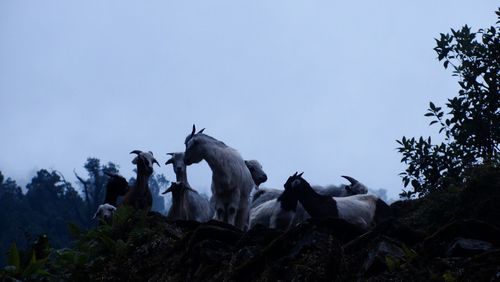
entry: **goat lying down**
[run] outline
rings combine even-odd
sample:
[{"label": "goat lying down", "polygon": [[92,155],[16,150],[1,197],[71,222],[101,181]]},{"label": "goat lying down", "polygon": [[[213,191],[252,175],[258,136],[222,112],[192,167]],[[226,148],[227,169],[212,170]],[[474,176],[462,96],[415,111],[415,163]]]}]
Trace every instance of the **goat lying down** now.
[{"label": "goat lying down", "polygon": [[[279,226],[273,226],[271,218],[278,208],[279,204],[277,200],[284,191],[282,190],[266,188],[261,188],[253,194],[250,215],[250,227],[254,227],[257,223],[268,227],[282,229],[283,225]],[[319,186],[314,186],[312,187],[317,193],[328,196],[345,197],[353,195],[357,193],[362,194],[367,194],[367,189],[365,185],[353,178],[348,176],[341,176],[350,181],[350,185],[334,186],[333,185],[325,187]],[[304,209],[301,203],[298,203],[291,225],[295,225],[311,217],[309,215]]]},{"label": "goat lying down", "polygon": [[167,218],[171,220],[193,220],[201,222],[205,222],[209,220],[213,217],[213,210],[210,206],[208,199],[199,194],[196,190],[192,189],[187,179],[187,168],[184,162],[184,153],[180,152],[175,153],[168,153],[171,157],[165,164],[172,164],[176,176],[176,180],[163,194],[170,192],[172,193],[172,204],[167,214]]},{"label": "goat lying down", "polygon": [[[366,186],[357,180],[349,176],[341,176],[350,182],[350,185],[343,184],[339,187],[340,186],[330,185],[325,187],[317,185],[311,187],[319,194],[328,196],[333,197],[345,197],[360,194],[367,194],[368,190]],[[251,208],[254,208],[265,202],[278,198],[284,190],[265,188],[261,188],[256,192],[254,193],[252,199]]]},{"label": "goat lying down", "polygon": [[346,179],[350,182],[350,185],[341,184],[341,186],[329,185],[325,187],[317,185],[311,187],[320,194],[332,197],[345,197],[355,195],[364,194],[368,194],[368,188],[363,184],[357,180],[349,176],[341,176]]},{"label": "goat lying down", "polygon": [[367,229],[380,222],[390,217],[390,209],[384,201],[373,195],[355,195],[347,197],[331,197],[323,195],[317,193],[303,177],[302,179],[302,174],[295,174],[290,177],[285,185],[290,186],[287,188],[292,190],[294,195],[302,205],[309,215],[316,218],[331,217],[343,219],[350,223],[363,229]]},{"label": "goat lying down", "polygon": [[254,196],[254,203],[257,203],[266,196],[271,197],[281,192],[277,198],[271,199],[252,207],[251,214],[250,227],[260,224],[271,228],[286,229],[305,220],[310,217],[334,217],[343,219],[364,229],[371,227],[374,221],[378,221],[380,211],[387,214],[389,209],[385,203],[377,197],[372,195],[356,195],[345,197],[332,197],[320,194],[311,187],[300,175],[294,174],[287,181],[284,185],[285,190],[283,191],[273,189],[265,192],[260,196],[258,191]]}]

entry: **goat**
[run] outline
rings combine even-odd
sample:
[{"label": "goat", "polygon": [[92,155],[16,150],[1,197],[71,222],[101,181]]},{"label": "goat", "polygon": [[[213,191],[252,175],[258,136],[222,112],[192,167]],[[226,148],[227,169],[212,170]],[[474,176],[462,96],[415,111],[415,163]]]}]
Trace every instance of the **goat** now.
[{"label": "goat", "polygon": [[341,176],[346,179],[350,182],[350,185],[346,185],[342,184],[341,186],[329,185],[324,187],[317,185],[311,187],[320,194],[332,197],[344,197],[361,194],[368,194],[368,188],[363,184],[357,180],[349,176]]},{"label": "goat", "polygon": [[102,220],[107,223],[110,223],[113,215],[116,210],[116,207],[110,204],[106,203],[99,206],[97,210],[92,219],[94,219],[98,218],[101,220]]},{"label": "goat", "polygon": [[119,175],[114,173],[104,172],[109,178],[109,179],[106,185],[106,192],[105,197],[104,204],[100,205],[97,210],[93,218],[94,219],[99,218],[109,223],[111,220],[113,214],[116,209],[118,197],[126,194],[129,189],[127,180]]},{"label": "goat", "polygon": [[213,215],[213,213],[208,200],[202,196],[189,185],[187,178],[186,166],[184,162],[184,153],[180,152],[178,153],[168,153],[171,157],[165,164],[172,164],[176,178],[176,182],[172,183],[171,185],[163,194],[170,192],[172,193],[172,204],[167,214],[167,218],[171,220],[195,220],[201,222],[208,221]]},{"label": "goat", "polygon": [[262,183],[263,183],[267,181],[267,176],[265,172],[264,172],[261,164],[256,160],[245,160],[245,163],[251,174],[251,175],[257,189]]},{"label": "goat", "polygon": [[117,174],[105,172],[110,178],[106,186],[106,192],[104,204],[100,205],[94,215],[93,219],[98,217],[109,223],[111,220],[113,214],[116,210],[118,196],[124,196],[122,203],[123,204],[131,206],[137,209],[150,210],[152,205],[152,195],[149,189],[148,181],[153,171],[153,164],[156,163],[159,167],[159,164],[153,156],[153,152],[142,152],[138,150],[134,150],[129,154],[137,154],[132,163],[137,165],[137,179],[134,186],[130,187],[126,179],[123,177]]},{"label": "goat", "polygon": [[135,150],[130,153],[138,155],[133,159],[132,163],[137,165],[137,177],[135,185],[132,186],[125,195],[122,204],[134,207],[136,209],[150,211],[152,204],[152,196],[151,192],[149,188],[149,178],[153,172],[153,164],[160,166],[156,159],[153,157],[153,153],[151,151],[147,152],[143,152],[139,150]]},{"label": "goat", "polygon": [[[274,189],[266,192],[269,195],[279,192],[279,194],[277,198],[266,201],[252,208],[250,214],[250,229],[259,224],[270,228],[274,228],[282,230],[288,229],[294,221],[298,209],[304,211],[302,207],[298,202],[298,201],[289,185],[284,185],[285,189],[282,191]],[[260,189],[256,194],[262,191]],[[256,198],[260,198],[258,194]]]},{"label": "goat", "polygon": [[215,210],[214,219],[234,225],[242,230],[246,230],[248,226],[249,214],[249,201],[250,193],[255,186],[254,181],[249,170],[240,154],[234,149],[228,146],[222,142],[210,136],[203,134],[204,128],[197,133],[194,124],[192,131],[186,138],[185,141],[186,148],[184,158],[186,166],[206,160],[212,171],[212,181],[211,185],[212,195],[212,200]]},{"label": "goat", "polygon": [[[346,185],[342,184],[341,186],[330,185],[325,187],[317,185],[311,187],[319,194],[328,196],[333,197],[345,197],[358,194],[366,194],[368,190],[364,184],[353,178],[349,176],[341,176],[350,181],[351,185]],[[261,188],[256,192],[254,193],[251,204],[251,208],[254,208],[265,202],[278,198],[284,190],[265,188]]]},{"label": "goat", "polygon": [[331,197],[323,195],[317,193],[303,177],[302,179],[302,174],[291,175],[285,184],[285,189],[291,189],[293,197],[296,197],[310,216],[315,218],[330,217],[343,219],[350,223],[363,229],[367,229],[380,222],[390,217],[390,209],[386,203],[374,195],[355,195],[347,197]]}]

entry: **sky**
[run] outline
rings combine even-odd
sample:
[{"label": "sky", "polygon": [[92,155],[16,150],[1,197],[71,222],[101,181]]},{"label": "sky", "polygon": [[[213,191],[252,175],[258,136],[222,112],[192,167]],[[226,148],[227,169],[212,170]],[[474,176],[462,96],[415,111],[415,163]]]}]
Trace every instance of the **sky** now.
[{"label": "sky", "polygon": [[[245,159],[258,159],[270,178],[264,186],[279,188],[294,171],[304,171],[304,177],[312,184],[345,184],[340,175],[351,175],[373,189],[384,188],[395,198],[403,186],[398,174],[405,169],[395,141],[403,136],[432,136],[439,140],[436,127],[428,127],[429,120],[423,116],[430,100],[441,106],[458,92],[457,80],[437,60],[434,37],[467,24],[475,30],[493,25],[496,21],[497,1],[444,0],[440,1],[258,1],[28,1],[4,0],[0,5],[0,171],[23,186],[42,168],[60,170],[69,181],[76,181],[72,170],[84,175],[83,165],[88,157],[97,157],[104,163],[111,161],[119,165],[121,173],[128,177],[133,176],[132,149],[151,150],[162,166],[155,170],[175,180],[172,167],[163,165],[168,158],[166,153],[185,150],[183,142],[193,123],[210,135],[238,150]],[[188,167],[188,177],[192,186],[204,192],[210,188],[211,172],[205,162]]]}]

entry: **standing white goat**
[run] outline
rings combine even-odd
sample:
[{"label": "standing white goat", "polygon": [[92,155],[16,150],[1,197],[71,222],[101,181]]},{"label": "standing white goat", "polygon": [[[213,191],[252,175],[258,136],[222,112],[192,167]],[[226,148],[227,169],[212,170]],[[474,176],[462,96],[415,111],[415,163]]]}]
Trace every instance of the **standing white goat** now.
[{"label": "standing white goat", "polygon": [[250,193],[255,185],[250,172],[241,156],[237,151],[218,140],[203,133],[203,129],[197,133],[194,124],[192,133],[187,136],[185,142],[186,147],[184,159],[186,166],[206,160],[212,171],[212,182],[211,186],[212,194],[212,200],[214,205],[215,211],[214,219],[234,225],[242,230],[246,230],[248,226],[249,214],[249,199]]},{"label": "standing white goat", "polygon": [[171,220],[195,220],[201,222],[207,221],[213,216],[213,212],[210,206],[208,199],[203,197],[196,191],[192,189],[187,179],[187,172],[186,165],[184,162],[184,153],[179,152],[177,153],[168,153],[171,157],[165,164],[172,164],[174,172],[176,175],[176,182],[171,185],[163,194],[170,192],[172,192],[172,204],[167,214],[167,218]]}]

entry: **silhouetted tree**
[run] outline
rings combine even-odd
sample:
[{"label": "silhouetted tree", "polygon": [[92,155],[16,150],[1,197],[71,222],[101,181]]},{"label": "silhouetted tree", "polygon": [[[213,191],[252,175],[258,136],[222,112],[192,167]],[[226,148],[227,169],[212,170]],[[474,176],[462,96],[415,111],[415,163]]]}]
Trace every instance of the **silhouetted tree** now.
[{"label": "silhouetted tree", "polygon": [[399,194],[404,197],[420,196],[425,195],[434,190],[446,187],[451,179],[465,179],[465,171],[474,166],[482,164],[492,166],[498,166],[500,161],[500,33],[500,8],[496,13],[499,20],[495,26],[473,33],[467,25],[459,30],[451,30],[451,34],[441,34],[434,49],[438,55],[438,60],[442,61],[445,68],[452,67],[454,76],[458,77],[460,88],[458,95],[446,102],[447,112],[431,102],[428,110],[425,116],[432,117],[431,125],[436,124],[440,126],[439,133],[444,133],[445,141],[440,144],[431,144],[431,138],[404,138],[396,141],[402,146],[397,149],[403,154],[402,162],[408,165],[407,169],[401,174],[405,188],[411,183],[412,188]]}]

